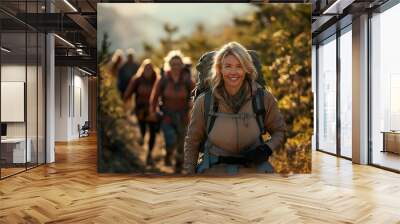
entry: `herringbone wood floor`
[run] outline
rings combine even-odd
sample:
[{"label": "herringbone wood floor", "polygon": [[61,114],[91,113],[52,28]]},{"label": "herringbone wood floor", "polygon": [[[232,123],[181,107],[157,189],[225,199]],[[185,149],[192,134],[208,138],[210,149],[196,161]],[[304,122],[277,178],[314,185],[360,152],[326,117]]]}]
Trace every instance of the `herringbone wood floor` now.
[{"label": "herringbone wood floor", "polygon": [[313,173],[309,175],[295,175],[287,177],[276,175],[251,175],[236,177],[215,178],[199,177],[182,178],[176,177],[139,177],[131,175],[101,175],[96,173],[96,138],[90,137],[75,142],[57,145],[56,163],[40,167],[7,179],[0,181],[0,223],[184,223],[386,223],[400,223],[400,175],[368,166],[353,165],[351,162],[318,152],[313,152]]}]

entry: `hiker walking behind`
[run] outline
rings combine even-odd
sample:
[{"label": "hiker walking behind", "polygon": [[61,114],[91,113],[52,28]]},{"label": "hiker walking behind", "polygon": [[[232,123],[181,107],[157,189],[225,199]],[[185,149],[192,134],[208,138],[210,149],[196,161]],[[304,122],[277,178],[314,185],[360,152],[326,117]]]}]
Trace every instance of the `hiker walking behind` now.
[{"label": "hiker walking behind", "polygon": [[134,111],[136,115],[140,129],[141,135],[140,143],[143,144],[146,131],[147,127],[150,133],[148,145],[147,164],[150,165],[155,165],[151,154],[155,143],[156,133],[159,127],[159,123],[157,120],[155,113],[151,114],[150,111],[150,98],[152,90],[156,81],[159,77],[150,59],[145,59],[140,66],[138,70],[136,75],[132,77],[126,90],[124,96],[124,101],[129,101],[134,93],[135,95],[135,107]]},{"label": "hiker walking behind", "polygon": [[[230,42],[222,47],[218,52],[214,52],[204,55],[197,66],[199,73],[201,86],[196,86],[197,91],[204,92],[195,99],[184,147],[185,154],[184,171],[188,174],[198,173],[217,174],[234,174],[240,172],[253,172],[272,173],[273,169],[268,159],[272,152],[281,147],[284,139],[285,123],[278,108],[276,99],[261,85],[259,80],[263,80],[258,59],[237,42]],[[210,66],[211,76],[209,80],[204,81],[204,75],[208,74],[206,66]],[[262,136],[267,131],[271,137],[268,141],[264,141]],[[199,152],[202,152],[201,161],[198,165]],[[256,70],[255,61],[258,65]]]},{"label": "hiker walking behind", "polygon": [[132,49],[128,49],[127,52],[127,60],[125,64],[121,67],[118,74],[118,78],[117,85],[121,95],[123,97],[124,94],[131,78],[136,74],[139,67],[139,64],[136,63],[134,59],[134,50]]},{"label": "hiker walking behind", "polygon": [[156,111],[157,105],[160,105],[160,109],[163,115],[161,123],[161,128],[164,134],[166,149],[165,165],[169,166],[172,165],[172,157],[175,152],[175,172],[180,173],[183,166],[183,143],[189,118],[188,113],[191,108],[191,92],[194,87],[194,84],[187,69],[184,69],[184,65],[182,60],[183,56],[180,51],[170,51],[165,60],[170,68],[166,68],[164,76],[157,80],[151,96],[151,110],[152,112]]}]

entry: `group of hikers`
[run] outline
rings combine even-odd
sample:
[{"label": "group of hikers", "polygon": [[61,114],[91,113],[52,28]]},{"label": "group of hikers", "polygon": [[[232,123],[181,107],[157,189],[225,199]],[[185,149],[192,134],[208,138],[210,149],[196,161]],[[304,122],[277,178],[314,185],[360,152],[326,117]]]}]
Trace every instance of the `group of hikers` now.
[{"label": "group of hikers", "polygon": [[[186,59],[180,51],[176,50],[170,51],[164,59],[165,63],[160,70],[154,65],[150,59],[146,59],[139,65],[135,63],[133,50],[128,51],[128,60],[119,70],[117,83],[122,99],[129,105],[134,95],[134,113],[137,118],[142,138],[139,143],[143,144],[147,128],[149,132],[148,149],[146,163],[150,165],[154,165],[152,154],[158,129],[162,130],[164,136],[165,150],[164,165],[169,166],[174,166],[175,173],[193,174],[197,173],[214,174],[232,174],[244,172],[250,172],[273,173],[274,169],[268,160],[269,156],[283,144],[285,131],[285,124],[275,99],[269,91],[265,89],[265,83],[261,69],[260,62],[255,52],[246,49],[240,44],[236,42],[231,42],[222,46],[219,50],[206,53],[202,56],[196,66],[196,83],[193,81],[190,62],[185,63]],[[265,133],[269,133],[269,139],[264,139]]]}]

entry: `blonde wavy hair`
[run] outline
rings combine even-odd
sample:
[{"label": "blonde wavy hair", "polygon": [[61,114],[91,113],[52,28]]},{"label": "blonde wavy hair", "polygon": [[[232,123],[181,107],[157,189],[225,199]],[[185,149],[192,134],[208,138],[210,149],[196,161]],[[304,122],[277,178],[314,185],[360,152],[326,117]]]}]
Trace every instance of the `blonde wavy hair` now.
[{"label": "blonde wavy hair", "polygon": [[170,63],[174,58],[179,58],[182,62],[183,64],[183,59],[185,58],[183,54],[180,50],[170,50],[166,57],[164,57],[164,69],[165,71],[169,71],[171,70]]},{"label": "blonde wavy hair", "polygon": [[252,81],[256,80],[257,76],[257,72],[254,66],[251,56],[247,51],[245,47],[240,44],[236,42],[229,42],[220,48],[214,56],[214,60],[211,71],[210,80],[209,80],[212,91],[213,91],[221,84],[223,80],[222,75],[222,67],[223,61],[227,55],[231,55],[235,56],[239,61],[242,67],[245,72],[246,77]]},{"label": "blonde wavy hair", "polygon": [[112,56],[110,61],[107,63],[107,67],[106,67],[109,71],[115,75],[117,75],[117,70],[125,63],[126,59],[124,54],[122,50],[121,49],[117,49]]},{"label": "blonde wavy hair", "polygon": [[146,66],[150,64],[151,66],[152,64],[152,70],[154,71],[152,71],[154,78],[158,79],[157,78],[159,77],[158,68],[154,65],[152,63],[151,59],[147,58],[145,59],[144,59],[137,71],[135,76],[134,76],[131,78],[136,77],[140,77],[144,75],[144,71]]}]

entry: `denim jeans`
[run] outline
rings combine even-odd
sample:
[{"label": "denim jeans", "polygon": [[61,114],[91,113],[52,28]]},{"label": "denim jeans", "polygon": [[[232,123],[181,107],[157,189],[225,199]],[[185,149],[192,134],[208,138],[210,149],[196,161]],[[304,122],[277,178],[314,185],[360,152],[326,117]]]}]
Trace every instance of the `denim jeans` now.
[{"label": "denim jeans", "polygon": [[181,163],[183,162],[184,140],[186,132],[186,127],[180,127],[172,123],[168,123],[162,122],[161,127],[162,131],[163,131],[166,148],[167,152],[172,153],[175,149],[176,147],[176,154],[175,158],[177,163]]}]

